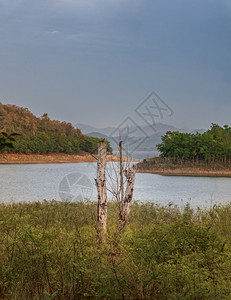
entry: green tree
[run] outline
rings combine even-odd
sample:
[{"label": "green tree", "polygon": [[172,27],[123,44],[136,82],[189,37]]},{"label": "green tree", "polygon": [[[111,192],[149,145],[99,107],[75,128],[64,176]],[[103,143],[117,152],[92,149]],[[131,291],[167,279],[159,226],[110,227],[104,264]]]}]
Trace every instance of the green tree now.
[{"label": "green tree", "polygon": [[167,132],[162,138],[161,144],[157,145],[157,148],[160,152],[162,157],[172,157],[178,159],[189,160],[193,160],[197,159],[204,160],[208,162],[213,161],[226,161],[231,159],[231,128],[227,124],[222,127],[213,123],[209,130],[208,130],[202,134],[197,133],[193,134],[176,132]]},{"label": "green tree", "polygon": [[6,132],[1,132],[0,135],[0,150],[2,150],[6,148],[10,148],[10,149],[14,148],[14,142],[16,141],[14,137],[20,135],[16,133],[7,134]]}]

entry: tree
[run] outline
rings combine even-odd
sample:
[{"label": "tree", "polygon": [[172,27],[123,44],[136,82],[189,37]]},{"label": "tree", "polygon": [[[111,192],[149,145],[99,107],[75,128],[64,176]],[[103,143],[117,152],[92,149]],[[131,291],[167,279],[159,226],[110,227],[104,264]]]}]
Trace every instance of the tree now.
[{"label": "tree", "polygon": [[212,123],[211,128],[202,134],[196,133],[195,134],[175,132],[168,132],[161,138],[162,140],[161,144],[157,145],[157,148],[160,152],[162,157],[169,157],[184,160],[194,160],[195,158],[209,162],[212,161],[221,161],[225,162],[231,159],[231,127],[225,125],[222,127],[216,124]]},{"label": "tree", "polygon": [[[118,202],[118,206],[119,210],[118,215],[118,231],[122,232],[127,222],[130,211],[133,195],[134,186],[136,170],[135,165],[130,168],[123,168],[122,141],[120,143],[120,177],[117,176],[119,170],[113,169],[115,178],[107,173],[109,180],[106,181],[106,164],[107,144],[105,140],[101,140],[98,145],[97,177],[95,180],[98,193],[98,200],[97,223],[97,231],[98,239],[99,243],[103,243],[106,239],[107,225],[107,191],[111,192]],[[124,196],[124,183],[126,183],[126,190]],[[107,184],[110,180],[110,189],[107,188]],[[126,181],[124,181],[124,176],[126,177]]]},{"label": "tree", "polygon": [[6,148],[12,148],[10,149],[14,148],[14,142],[16,141],[14,137],[19,135],[18,133],[14,133],[8,134],[5,132],[1,132],[0,135],[0,150],[2,150]]},{"label": "tree", "polygon": [[106,176],[105,178],[106,170],[106,159],[107,153],[106,148],[107,146],[105,141],[101,141],[98,145],[98,152],[97,173],[97,177],[95,180],[98,193],[98,200],[97,221],[97,231],[99,244],[105,241],[106,237],[106,233],[107,229],[106,230],[107,222],[107,199],[106,180]]},{"label": "tree", "polygon": [[[90,137],[83,135],[80,129],[76,128],[70,123],[62,122],[55,120],[51,120],[46,112],[39,118],[34,115],[27,109],[18,107],[14,105],[5,105],[0,102],[0,127],[2,131],[10,133],[11,132],[17,132],[23,135],[21,139],[14,141],[14,148],[10,147],[4,147],[6,152],[29,153],[40,153],[44,154],[49,153],[74,153],[78,154],[82,152],[91,153],[97,153],[99,139],[94,137]],[[107,151],[112,153],[112,149],[107,141]]]}]

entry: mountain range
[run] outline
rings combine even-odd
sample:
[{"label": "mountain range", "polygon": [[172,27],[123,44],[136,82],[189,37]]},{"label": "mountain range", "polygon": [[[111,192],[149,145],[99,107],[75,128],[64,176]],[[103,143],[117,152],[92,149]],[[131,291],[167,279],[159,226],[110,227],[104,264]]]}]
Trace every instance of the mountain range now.
[{"label": "mountain range", "polygon": [[185,129],[180,129],[174,126],[166,124],[160,123],[156,123],[155,126],[146,125],[138,126],[121,126],[120,128],[112,127],[97,128],[89,125],[79,123],[75,126],[80,129],[82,133],[88,136],[96,137],[100,138],[104,138],[108,140],[113,150],[118,150],[118,145],[121,140],[127,145],[127,149],[131,151],[156,151],[156,145],[161,142],[161,136],[165,134],[168,131],[173,131],[188,132],[192,133],[199,132],[201,133],[205,131],[204,129],[193,129],[189,130]]}]

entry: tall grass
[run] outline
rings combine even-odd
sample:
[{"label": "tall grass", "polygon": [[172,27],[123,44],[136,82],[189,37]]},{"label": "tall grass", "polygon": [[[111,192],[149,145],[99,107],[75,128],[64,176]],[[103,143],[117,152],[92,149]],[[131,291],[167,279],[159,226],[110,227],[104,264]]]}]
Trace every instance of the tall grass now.
[{"label": "tall grass", "polygon": [[107,242],[101,247],[97,244],[96,235],[96,203],[73,203],[50,201],[41,203],[0,205],[0,299],[82,299],[86,298],[105,299],[231,299],[231,205],[221,206],[215,206],[209,210],[192,210],[187,204],[183,210],[176,207],[162,207],[149,203],[133,203],[128,225],[120,236],[116,231],[117,213],[116,203],[109,203],[108,214],[108,233]]}]

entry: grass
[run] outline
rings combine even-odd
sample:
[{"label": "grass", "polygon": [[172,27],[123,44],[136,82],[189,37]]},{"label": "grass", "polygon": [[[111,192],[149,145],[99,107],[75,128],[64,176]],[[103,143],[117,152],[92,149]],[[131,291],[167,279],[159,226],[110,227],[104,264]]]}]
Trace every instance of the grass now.
[{"label": "grass", "polygon": [[150,203],[134,203],[130,214],[129,221],[124,232],[119,235],[116,230],[117,212],[116,203],[109,203],[108,212],[108,236],[105,245],[99,246],[96,239],[96,217],[97,207],[96,203],[73,203],[52,201],[30,203],[25,203],[8,205],[0,204],[0,299],[97,299],[231,299],[231,205],[221,206],[215,206],[209,210],[193,210],[187,205],[182,209],[175,207],[163,207]]}]

